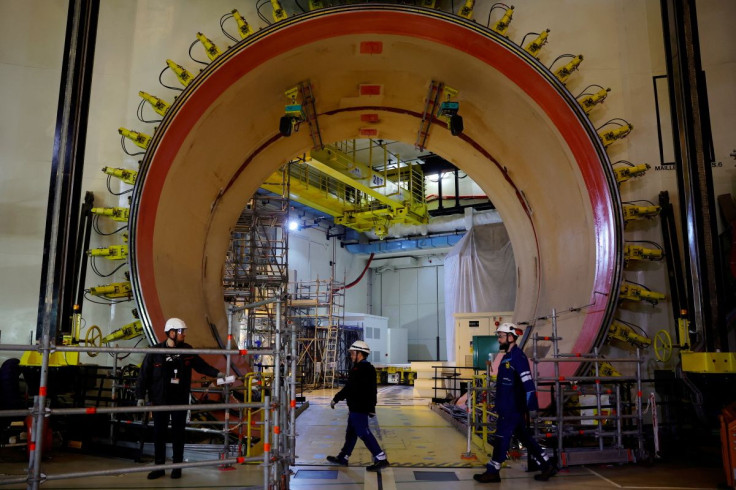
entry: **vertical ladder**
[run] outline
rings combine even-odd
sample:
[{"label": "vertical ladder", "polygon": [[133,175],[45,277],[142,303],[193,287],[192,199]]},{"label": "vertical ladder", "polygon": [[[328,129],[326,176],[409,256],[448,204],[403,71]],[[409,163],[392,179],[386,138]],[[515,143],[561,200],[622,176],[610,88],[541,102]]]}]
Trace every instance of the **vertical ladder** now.
[{"label": "vertical ladder", "polygon": [[321,134],[318,123],[315,105],[315,99],[312,90],[311,82],[307,81],[298,83],[302,98],[302,107],[305,114],[305,118],[308,125],[313,144],[313,149],[318,150],[322,149],[324,145],[323,144]]},{"label": "vertical ladder", "polygon": [[443,83],[432,80],[429,89],[426,99],[419,130],[418,129],[417,138],[415,142],[415,147],[420,151],[424,151],[433,119],[440,101],[440,96],[442,92],[444,85]]}]

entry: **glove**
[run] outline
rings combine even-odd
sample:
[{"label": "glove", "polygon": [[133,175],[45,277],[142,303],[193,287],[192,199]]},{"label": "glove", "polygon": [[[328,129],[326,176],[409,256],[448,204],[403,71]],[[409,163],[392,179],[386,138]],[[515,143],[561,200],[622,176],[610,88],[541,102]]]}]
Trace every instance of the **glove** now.
[{"label": "glove", "polygon": [[536,420],[538,417],[538,411],[536,410],[530,410],[529,412],[529,416],[531,420]]},{"label": "glove", "polygon": [[371,418],[375,417],[376,414],[372,412],[367,415]]},{"label": "glove", "polygon": [[336,404],[337,404],[337,403],[334,399],[330,401],[330,406],[333,410],[334,409]]},{"label": "glove", "polygon": [[226,373],[220,371],[220,372],[217,373],[216,377],[219,378],[224,378],[226,377]]},{"label": "glove", "polygon": [[137,402],[137,406],[139,407],[143,407],[145,404],[145,400],[143,399],[138,399]]}]

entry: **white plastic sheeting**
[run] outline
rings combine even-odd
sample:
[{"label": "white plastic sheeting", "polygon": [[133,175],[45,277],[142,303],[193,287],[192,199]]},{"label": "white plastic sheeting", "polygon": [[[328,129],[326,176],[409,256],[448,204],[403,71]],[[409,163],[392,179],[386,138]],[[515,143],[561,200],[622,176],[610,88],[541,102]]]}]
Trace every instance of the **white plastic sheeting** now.
[{"label": "white plastic sheeting", "polygon": [[516,289],[516,270],[512,247],[504,224],[496,223],[472,227],[464,237],[449,251],[444,263],[445,290],[446,346],[448,361],[455,361],[455,352],[454,313],[462,313],[504,311],[513,311],[515,305]]}]

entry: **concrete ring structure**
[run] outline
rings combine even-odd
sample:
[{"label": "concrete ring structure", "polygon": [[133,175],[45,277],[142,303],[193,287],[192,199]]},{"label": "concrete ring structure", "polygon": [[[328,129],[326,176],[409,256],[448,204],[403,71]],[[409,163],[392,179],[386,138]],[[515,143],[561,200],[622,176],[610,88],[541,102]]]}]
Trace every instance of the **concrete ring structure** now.
[{"label": "concrete ring structure", "polygon": [[[621,249],[623,228],[617,187],[604,149],[591,123],[576,101],[546,67],[509,40],[480,25],[450,14],[412,6],[345,6],[315,11],[276,23],[232,47],[205,68],[178,97],[156,131],[141,166],[131,209],[131,280],[149,341],[156,338],[155,330],[174,312],[191,326],[188,339],[195,345],[213,345],[213,338],[225,339],[227,320],[223,304],[222,271],[231,230],[250,196],[274,170],[314,146],[307,129],[284,138],[277,127],[286,102],[283,91],[307,79],[314,91],[322,140],[326,143],[361,137],[369,127],[380,138],[415,143],[429,84],[435,79],[457,89],[465,130],[454,138],[441,121],[435,120],[425,147],[457,165],[482,187],[496,205],[511,238],[518,273],[515,320],[536,323],[539,332],[549,331],[549,322],[534,320],[558,309],[562,351],[588,353],[604,333],[616,306],[622,266]],[[361,122],[361,114],[378,114],[377,123]],[[562,363],[563,374],[577,369],[577,365]],[[371,85],[375,89],[361,92],[361,85]]]}]

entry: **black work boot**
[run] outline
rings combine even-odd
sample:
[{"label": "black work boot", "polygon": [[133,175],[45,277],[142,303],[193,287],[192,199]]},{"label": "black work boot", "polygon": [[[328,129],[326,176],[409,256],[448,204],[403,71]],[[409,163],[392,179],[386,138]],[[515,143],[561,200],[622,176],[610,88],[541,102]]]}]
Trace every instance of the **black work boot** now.
[{"label": "black work boot", "polygon": [[480,474],[476,474],[472,477],[477,481],[483,483],[500,482],[501,480],[500,475],[498,471],[487,471]]},{"label": "black work boot", "polygon": [[339,456],[327,456],[327,461],[336,464],[344,466],[348,466],[348,460],[343,455],[339,454],[337,455]]},{"label": "black work boot", "polygon": [[379,471],[383,468],[390,466],[390,464],[387,459],[383,459],[385,460],[378,460],[376,461],[371,465],[365,468],[367,469],[365,470],[373,472]]},{"label": "black work boot", "polygon": [[555,464],[551,462],[547,462],[549,463],[544,467],[540,473],[534,476],[534,479],[538,481],[547,481],[551,477],[557,473],[557,469]]},{"label": "black work boot", "polygon": [[152,471],[147,475],[147,479],[152,480],[157,479],[164,476],[165,474],[165,470],[156,470]]}]

